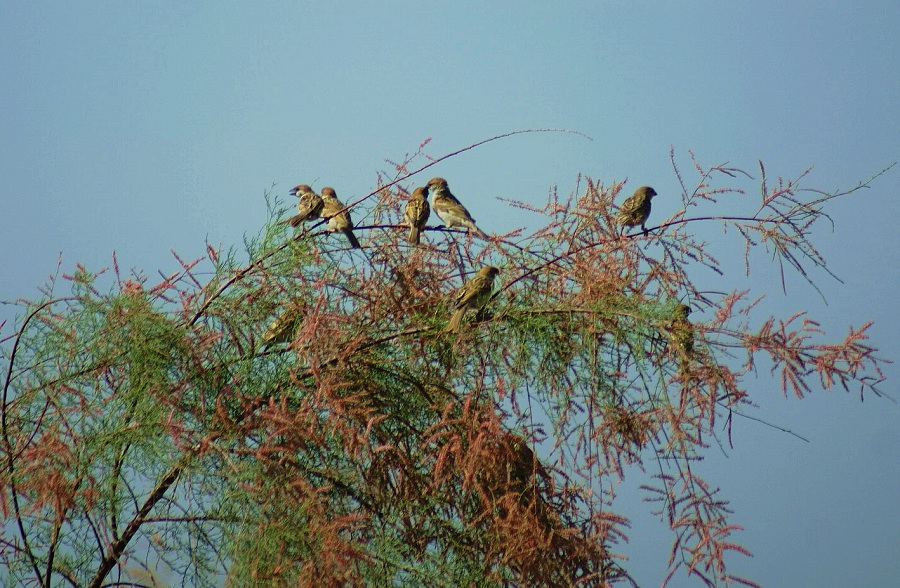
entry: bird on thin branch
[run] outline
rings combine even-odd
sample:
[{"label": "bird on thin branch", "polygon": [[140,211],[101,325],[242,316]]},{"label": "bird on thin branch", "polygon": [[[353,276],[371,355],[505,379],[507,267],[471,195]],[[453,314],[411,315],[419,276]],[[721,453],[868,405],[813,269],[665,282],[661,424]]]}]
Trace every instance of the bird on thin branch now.
[{"label": "bird on thin branch", "polygon": [[354,234],[352,229],[353,225],[349,211],[341,201],[337,198],[336,193],[333,188],[327,187],[322,187],[321,195],[323,202],[323,208],[320,215],[327,220],[327,225],[330,232],[339,232],[343,233],[349,242],[352,248],[362,248]]},{"label": "bird on thin branch", "polygon": [[432,208],[437,215],[445,224],[449,228],[458,227],[464,227],[473,232],[482,239],[489,239],[488,235],[476,226],[475,221],[469,212],[450,191],[446,180],[436,176],[428,182],[426,186],[432,194]]},{"label": "bird on thin branch", "polygon": [[617,223],[625,227],[640,226],[645,236],[648,232],[645,225],[651,211],[651,199],[658,194],[652,187],[646,186],[641,186],[629,197],[622,204],[616,219]]},{"label": "bird on thin branch", "polygon": [[298,198],[297,208],[298,213],[290,218],[287,222],[293,227],[297,227],[305,222],[318,219],[322,211],[324,203],[321,197],[312,190],[310,186],[302,184],[293,188],[290,193]]},{"label": "bird on thin branch", "polygon": [[491,266],[483,266],[472,279],[463,286],[458,293],[455,300],[455,311],[446,330],[454,332],[459,332],[462,319],[468,309],[481,309],[488,301],[492,292],[494,280],[499,273],[498,268]]},{"label": "bird on thin branch", "polygon": [[412,244],[418,245],[420,241],[420,232],[425,226],[430,215],[430,208],[427,197],[428,195],[428,186],[423,187],[419,187],[415,189],[406,205],[404,213],[404,220],[410,229],[407,241]]}]

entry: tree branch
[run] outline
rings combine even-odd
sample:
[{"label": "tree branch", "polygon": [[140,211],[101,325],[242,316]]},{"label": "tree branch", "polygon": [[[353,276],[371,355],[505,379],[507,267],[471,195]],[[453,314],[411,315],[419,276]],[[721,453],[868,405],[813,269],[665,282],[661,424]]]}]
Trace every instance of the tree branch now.
[{"label": "tree branch", "polygon": [[124,531],[119,539],[113,542],[92,579],[88,584],[88,588],[100,588],[106,576],[118,563],[119,559],[132,538],[146,521],[149,513],[176,481],[182,472],[190,455],[186,455],[181,461],[170,469],[158,483]]}]

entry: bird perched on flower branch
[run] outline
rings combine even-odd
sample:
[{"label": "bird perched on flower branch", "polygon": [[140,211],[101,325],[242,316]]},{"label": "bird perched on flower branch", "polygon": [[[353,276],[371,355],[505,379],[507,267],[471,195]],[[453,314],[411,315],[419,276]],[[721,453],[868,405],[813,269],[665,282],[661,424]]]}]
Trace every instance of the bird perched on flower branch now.
[{"label": "bird perched on flower branch", "polygon": [[688,366],[694,352],[694,333],[693,326],[687,318],[691,311],[689,306],[681,303],[675,310],[673,317],[669,324],[669,345],[671,350],[677,355],[679,364],[680,371],[685,374],[688,370]]},{"label": "bird perched on flower branch", "polygon": [[267,350],[271,346],[281,343],[286,343],[292,341],[297,327],[304,314],[302,307],[298,306],[292,306],[276,317],[267,329],[262,336],[263,346],[263,350]]},{"label": "bird perched on flower branch", "polygon": [[658,194],[652,187],[646,186],[641,186],[629,197],[622,204],[616,219],[617,223],[625,227],[640,226],[645,236],[648,232],[645,225],[651,211],[651,199]]},{"label": "bird perched on flower branch", "polygon": [[404,222],[408,225],[410,229],[407,241],[412,244],[418,245],[420,241],[420,232],[426,224],[430,215],[430,207],[427,199],[428,193],[428,186],[424,187],[419,187],[415,189],[406,205],[404,213]]},{"label": "bird perched on flower branch", "polygon": [[288,221],[292,227],[296,227],[305,222],[318,219],[321,213],[324,204],[322,198],[312,190],[310,186],[303,184],[293,188],[290,193],[299,199],[297,205],[298,214],[291,217]]},{"label": "bird perched on flower branch", "polygon": [[333,188],[327,187],[323,187],[321,193],[323,205],[321,216],[327,220],[327,224],[330,232],[340,232],[344,234],[348,240],[352,248],[362,248],[352,231],[353,226],[350,214],[343,203],[337,198],[336,193]]},{"label": "bird perched on flower branch", "polygon": [[475,221],[468,211],[450,191],[446,180],[437,176],[428,182],[426,186],[432,194],[432,209],[445,224],[449,228],[460,226],[469,229],[481,238],[487,240],[489,236],[476,226]]},{"label": "bird perched on flower branch", "polygon": [[455,299],[455,310],[446,331],[459,332],[461,322],[468,309],[481,309],[487,302],[492,294],[494,280],[499,273],[498,268],[491,266],[483,266],[472,279],[461,288]]}]

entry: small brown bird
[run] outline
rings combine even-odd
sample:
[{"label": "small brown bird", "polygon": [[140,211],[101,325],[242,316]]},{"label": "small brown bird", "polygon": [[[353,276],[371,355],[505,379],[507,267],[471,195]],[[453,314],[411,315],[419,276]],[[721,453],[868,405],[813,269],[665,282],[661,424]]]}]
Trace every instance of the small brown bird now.
[{"label": "small brown bird", "polygon": [[687,318],[691,311],[690,307],[684,304],[680,304],[676,309],[669,325],[669,345],[671,350],[678,356],[679,366],[682,373],[686,372],[694,351],[694,333],[693,326]]},{"label": "small brown bird", "polygon": [[352,231],[353,226],[349,211],[345,209],[344,204],[338,199],[334,190],[329,187],[323,187],[321,194],[323,202],[323,208],[320,214],[324,218],[326,218],[330,232],[340,232],[344,234],[348,240],[352,248],[360,248],[361,246]]},{"label": "small brown bird", "polygon": [[432,207],[435,212],[448,228],[459,226],[465,227],[472,231],[481,238],[487,240],[489,236],[476,226],[475,221],[467,210],[450,191],[446,180],[437,176],[426,183],[432,195]]},{"label": "small brown bird", "polygon": [[410,228],[407,241],[412,244],[418,245],[420,241],[420,232],[426,224],[430,215],[430,207],[427,199],[428,193],[428,186],[415,189],[406,205],[404,213],[404,221]]},{"label": "small brown bird", "polygon": [[455,300],[455,311],[447,328],[448,331],[458,332],[463,318],[468,309],[480,309],[489,300],[493,287],[493,281],[500,271],[494,266],[483,266],[472,279],[463,286],[458,293]]},{"label": "small brown bird", "polygon": [[263,350],[267,350],[271,346],[276,344],[289,342],[293,340],[295,331],[303,314],[302,310],[298,307],[292,306],[278,315],[262,335],[263,346]]},{"label": "small brown bird", "polygon": [[653,197],[657,195],[656,191],[652,188],[648,186],[640,186],[633,194],[624,201],[616,218],[616,220],[619,224],[627,227],[640,226],[645,235],[648,233],[645,224],[651,211],[651,201]]},{"label": "small brown bird", "polygon": [[312,190],[310,186],[306,185],[298,185],[291,190],[290,194],[299,198],[297,205],[298,214],[291,217],[288,221],[292,227],[297,227],[304,222],[318,219],[321,213],[323,206],[323,201],[321,197]]}]

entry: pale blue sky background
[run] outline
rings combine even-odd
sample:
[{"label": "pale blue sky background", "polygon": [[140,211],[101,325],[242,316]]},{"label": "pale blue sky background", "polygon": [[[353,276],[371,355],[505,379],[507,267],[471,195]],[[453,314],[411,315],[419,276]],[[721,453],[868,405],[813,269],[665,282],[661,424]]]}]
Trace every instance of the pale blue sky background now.
[{"label": "pale blue sky background", "polygon": [[[657,220],[678,209],[677,184],[667,158],[670,145],[682,156],[681,169],[691,181],[688,148],[705,164],[729,162],[756,174],[755,161],[762,158],[772,176],[793,177],[813,165],[808,186],[829,189],[852,186],[900,158],[900,2],[772,1],[740,3],[704,2],[253,2],[0,2],[0,300],[34,296],[62,252],[66,271],[77,261],[94,268],[107,266],[114,249],[123,268],[174,271],[170,247],[186,259],[203,255],[205,241],[239,246],[244,233],[255,234],[265,220],[264,191],[273,184],[280,195],[300,181],[332,184],[346,200],[369,192],[377,171],[433,136],[428,152],[435,157],[504,131],[557,126],[587,133],[593,141],[569,135],[524,135],[488,145],[435,167],[420,179],[442,174],[488,232],[501,232],[528,220],[497,218],[508,210],[495,196],[543,203],[552,184],[568,195],[579,171],[608,182],[629,177],[629,185],[652,184],[660,195],[653,203]],[[756,557],[732,559],[732,570],[769,586],[900,586],[900,404],[836,392],[786,400],[764,372],[752,386],[762,417],[809,438],[810,444],[749,421],[737,421],[729,458],[713,447],[702,470],[733,503],[734,521],[747,529],[737,537]],[[763,310],[784,315],[808,309],[840,338],[850,325],[874,319],[871,343],[896,360],[898,265],[899,168],[893,169],[870,189],[831,207],[837,226],[833,234],[823,227],[814,237],[844,285],[816,273],[830,304],[793,278],[786,297],[770,286],[777,274],[764,267],[744,281],[740,269],[708,285],[710,289],[761,288],[771,294]],[[648,514],[630,480],[623,487],[623,505],[633,520],[629,567],[644,587],[660,585],[670,539]],[[732,239],[710,224],[697,229],[714,242]],[[896,363],[882,389],[899,399]],[[742,268],[736,246],[716,250]],[[718,213],[747,211],[739,203]]]}]

